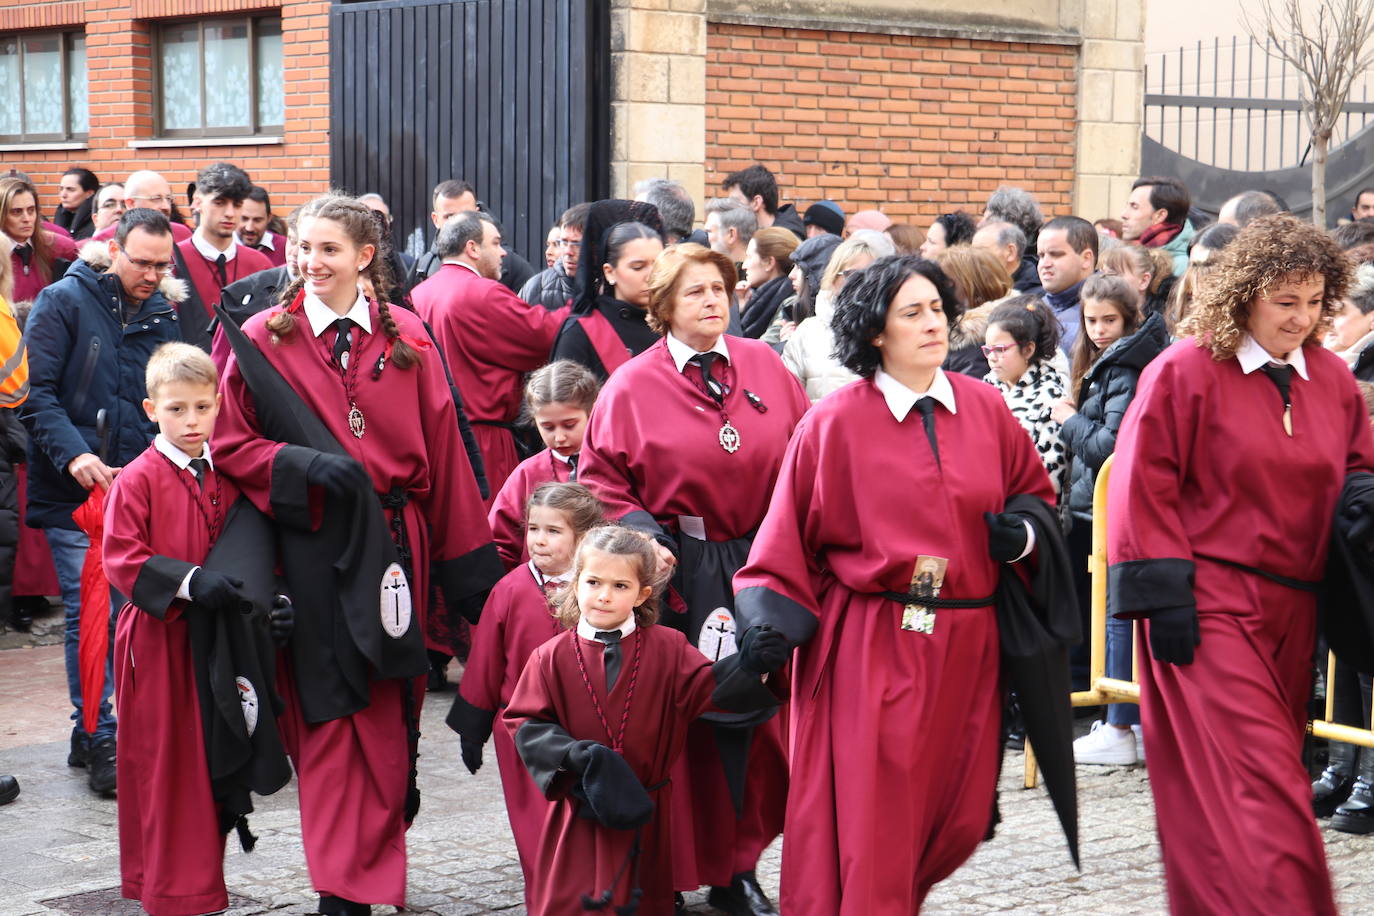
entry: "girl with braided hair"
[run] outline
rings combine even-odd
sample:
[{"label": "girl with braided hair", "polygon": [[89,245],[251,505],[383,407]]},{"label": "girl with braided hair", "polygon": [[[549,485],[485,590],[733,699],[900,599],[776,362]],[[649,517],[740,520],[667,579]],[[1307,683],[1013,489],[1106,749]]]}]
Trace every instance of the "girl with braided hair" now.
[{"label": "girl with braided hair", "polygon": [[[239,349],[227,364],[222,385],[223,409],[214,444],[217,465],[263,511],[275,519],[284,542],[290,532],[343,527],[345,537],[374,543],[390,534],[399,562],[388,566],[381,616],[375,591],[363,602],[306,595],[302,591],[332,593],[335,568],[323,561],[310,570],[317,586],[294,593],[300,629],[283,658],[280,683],[286,703],[282,732],[299,778],[303,841],[322,913],[367,914],[371,903],[405,905],[405,830],[419,800],[407,786],[407,750],[423,691],[424,643],[431,580],[436,582],[447,609],[475,621],[486,593],[502,574],[473,474],[466,460],[444,367],[419,318],[386,302],[391,283],[379,253],[379,227],[364,204],[335,192],[306,204],[298,218],[297,276],[278,306],[253,316],[243,325],[243,335],[316,417],[340,446],[330,452],[274,440],[263,433],[272,405],[258,403],[245,377],[251,350]],[[365,525],[370,506],[341,517],[333,514],[371,490],[382,502],[385,524]],[[378,666],[377,659],[395,659],[401,645],[409,652],[392,666]],[[361,289],[364,281],[379,297],[371,300]]]}]

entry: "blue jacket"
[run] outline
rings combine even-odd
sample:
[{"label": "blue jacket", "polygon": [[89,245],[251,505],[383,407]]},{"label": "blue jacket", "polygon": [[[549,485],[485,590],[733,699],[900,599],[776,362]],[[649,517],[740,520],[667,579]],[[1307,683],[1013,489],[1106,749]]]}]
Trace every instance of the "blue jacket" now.
[{"label": "blue jacket", "polygon": [[66,471],[69,462],[82,453],[101,454],[96,418],[98,410],[107,410],[107,465],[121,467],[147,448],[158,429],[144,413],[146,363],[154,350],[164,342],[181,339],[176,309],[159,291],[151,296],[127,325],[121,321],[118,276],[98,272],[83,260],[76,261],[61,280],[45,288],[36,299],[25,329],[30,369],[30,394],[19,415],[30,435],[26,524],[35,528],[76,528],[70,515],[89,495]]}]

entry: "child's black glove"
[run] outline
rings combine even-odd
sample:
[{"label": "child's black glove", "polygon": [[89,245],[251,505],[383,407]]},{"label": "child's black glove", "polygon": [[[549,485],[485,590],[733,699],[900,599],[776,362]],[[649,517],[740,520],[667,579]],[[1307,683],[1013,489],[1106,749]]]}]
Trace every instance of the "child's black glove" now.
[{"label": "child's black glove", "polygon": [[1159,661],[1176,665],[1188,665],[1194,661],[1195,648],[1200,644],[1200,630],[1196,606],[1183,606],[1156,610],[1148,618],[1148,639],[1152,656]]},{"label": "child's black glove", "polygon": [[739,647],[739,668],[752,674],[763,675],[776,671],[786,663],[790,654],[790,646],[782,632],[766,625],[750,627],[745,633]]},{"label": "child's black glove", "polygon": [[190,594],[193,602],[211,611],[242,611],[249,602],[241,591],[243,584],[242,580],[202,567],[194,573],[190,583]]},{"label": "child's black glove", "polygon": [[321,452],[311,462],[306,471],[307,482],[324,487],[330,494],[341,495],[350,495],[359,491],[371,489],[372,483],[368,473],[359,462],[350,457]]},{"label": "child's black glove", "polygon": [[269,630],[274,643],[279,647],[284,646],[290,638],[294,625],[294,609],[291,601],[287,596],[279,594],[274,597],[269,614]]},{"label": "child's black glove", "polygon": [[483,763],[483,744],[463,737],[460,741],[460,750],[462,762],[469,772],[474,775],[478,772]]}]

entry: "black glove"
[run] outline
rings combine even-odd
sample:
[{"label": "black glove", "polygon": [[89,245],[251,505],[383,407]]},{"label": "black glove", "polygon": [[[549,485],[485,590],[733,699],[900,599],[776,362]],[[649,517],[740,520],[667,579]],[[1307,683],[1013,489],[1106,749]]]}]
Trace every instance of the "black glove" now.
[{"label": "black glove", "polygon": [[742,638],[739,648],[739,666],[741,670],[758,675],[768,674],[776,671],[784,665],[788,659],[791,650],[787,640],[783,633],[767,625],[749,627]]},{"label": "black glove", "polygon": [[598,743],[588,740],[581,740],[574,743],[567,751],[564,763],[566,769],[580,776],[584,773],[592,758],[591,749]]},{"label": "black glove", "polygon": [[1027,547],[1028,533],[1025,519],[1017,513],[1006,513],[996,514],[985,511],[984,519],[989,531],[989,552],[991,557],[998,562],[1011,562],[1020,557]]},{"label": "black glove", "polygon": [[279,647],[284,646],[290,638],[294,625],[294,609],[291,601],[287,596],[279,594],[274,597],[268,616],[269,622],[269,630],[274,643]]},{"label": "black glove", "polygon": [[250,603],[241,591],[243,584],[242,580],[228,576],[201,566],[192,577],[190,584],[190,594],[193,602],[209,610],[216,611],[243,611]]},{"label": "black glove", "polygon": [[333,494],[347,496],[357,492],[371,490],[372,484],[371,479],[361,464],[350,457],[321,452],[313,459],[308,467],[306,475],[308,483],[320,485]]},{"label": "black glove", "polygon": [[463,738],[460,741],[460,751],[462,761],[469,773],[475,775],[483,765],[483,744]]},{"label": "black glove", "polygon": [[1194,659],[1194,648],[1200,644],[1200,630],[1196,608],[1192,606],[1182,606],[1153,611],[1148,618],[1147,630],[1152,657],[1159,661],[1177,665],[1191,664]]}]

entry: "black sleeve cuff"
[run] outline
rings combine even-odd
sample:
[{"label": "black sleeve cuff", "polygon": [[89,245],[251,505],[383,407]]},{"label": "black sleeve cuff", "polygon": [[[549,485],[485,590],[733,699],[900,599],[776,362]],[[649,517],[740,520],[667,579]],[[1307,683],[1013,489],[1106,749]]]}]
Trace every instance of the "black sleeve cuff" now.
[{"label": "black sleeve cuff", "polygon": [[186,575],[197,565],[160,555],[154,555],[147,560],[139,571],[132,590],[131,601],[135,606],[159,619],[163,619],[167,610],[176,599],[178,591]]},{"label": "black sleeve cuff", "polygon": [[473,625],[477,624],[489,592],[506,573],[494,543],[488,543],[462,556],[433,563],[430,568],[448,609],[460,614]]},{"label": "black sleeve cuff", "polygon": [[[716,681],[716,687],[712,695],[712,702],[721,709],[737,713],[748,713],[778,707],[785,698],[778,697],[757,674],[741,670],[738,652],[713,663],[712,672]],[[778,679],[779,675],[770,675],[769,681]]]},{"label": "black sleeve cuff", "polygon": [[641,510],[636,510],[625,515],[621,520],[622,525],[645,534],[672,552],[675,557],[679,555],[679,547],[675,539],[667,533],[662,528],[649,512]]},{"label": "black sleeve cuff", "polygon": [[496,711],[478,708],[471,704],[459,693],[456,697],[445,721],[448,726],[465,740],[483,744],[491,737]]},{"label": "black sleeve cuff", "polygon": [[1178,607],[1195,607],[1196,601],[1193,591],[1195,565],[1193,561],[1177,558],[1125,561],[1108,567],[1108,615],[1120,618],[1149,617],[1154,611]]},{"label": "black sleeve cuff", "polygon": [[270,497],[273,516],[279,523],[304,530],[311,530],[313,526],[310,508],[309,489],[307,474],[310,463],[321,453],[314,449],[288,444],[279,450],[273,461],[271,472]]},{"label": "black sleeve cuff", "polygon": [[817,617],[799,603],[764,586],[752,586],[739,591],[735,597],[737,629],[742,635],[751,627],[767,624],[782,632],[794,647],[810,640],[818,627]]},{"label": "black sleeve cuff", "polygon": [[565,763],[568,751],[578,743],[567,731],[555,723],[527,719],[517,731],[514,738],[517,750],[540,791],[548,798],[555,798],[560,793],[555,781],[559,774],[566,772]]}]

